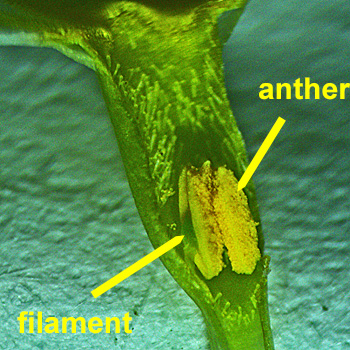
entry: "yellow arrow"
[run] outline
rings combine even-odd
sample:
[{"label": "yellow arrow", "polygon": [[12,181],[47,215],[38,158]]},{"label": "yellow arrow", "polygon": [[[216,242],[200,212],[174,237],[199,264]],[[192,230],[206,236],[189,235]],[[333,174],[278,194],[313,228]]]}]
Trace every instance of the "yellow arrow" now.
[{"label": "yellow arrow", "polygon": [[133,274],[141,269],[161,256],[179,244],[180,244],[184,237],[185,236],[177,236],[172,239],[141,259],[121,272],[92,291],[92,295],[96,298],[115,286]]},{"label": "yellow arrow", "polygon": [[281,129],[285,122],[284,118],[278,117],[274,125],[267,136],[262,144],[251,162],[241,178],[238,183],[238,191],[242,190],[247,184],[256,170],[263,158]]}]

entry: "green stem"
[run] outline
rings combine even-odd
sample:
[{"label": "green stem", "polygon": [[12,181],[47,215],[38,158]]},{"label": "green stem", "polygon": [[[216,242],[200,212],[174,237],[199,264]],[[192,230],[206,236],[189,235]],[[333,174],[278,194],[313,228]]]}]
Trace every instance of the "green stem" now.
[{"label": "green stem", "polygon": [[[227,99],[222,70],[222,46],[218,39],[217,18],[224,11],[243,6],[243,2],[231,0],[198,1],[192,6],[146,6],[139,2],[122,1],[106,2],[89,16],[89,23],[72,13],[63,15],[47,8],[31,8],[25,0],[12,1],[30,9],[26,15],[0,16],[0,24],[16,27],[39,33],[45,45],[55,47],[66,53],[76,51],[81,58],[81,51],[86,52],[93,60],[117,138],[120,150],[136,205],[153,246],[158,247],[176,235],[185,234],[184,243],[161,257],[162,261],[174,278],[202,310],[207,326],[212,349],[231,350],[272,350],[273,346],[267,308],[267,284],[268,258],[263,256],[264,243],[260,224],[258,228],[258,244],[262,257],[251,275],[237,274],[227,265],[217,277],[206,280],[194,264],[191,254],[196,245],[191,226],[185,227],[179,218],[179,178],[183,169],[189,165],[198,168],[209,159],[214,168],[226,167],[234,173],[236,178],[241,177],[247,165],[245,148]],[[254,222],[260,222],[253,184],[249,183],[245,190]]]}]

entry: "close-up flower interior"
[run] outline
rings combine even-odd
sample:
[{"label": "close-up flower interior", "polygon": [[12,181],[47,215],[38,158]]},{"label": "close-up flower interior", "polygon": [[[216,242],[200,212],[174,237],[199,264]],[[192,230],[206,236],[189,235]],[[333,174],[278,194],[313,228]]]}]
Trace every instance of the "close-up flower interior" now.
[{"label": "close-up flower interior", "polygon": [[[174,0],[0,0],[0,160],[0,299],[0,349],[188,349],[237,350],[350,349],[349,282],[349,205],[349,104],[350,4],[340,0],[329,2],[272,0]],[[112,278],[120,273],[118,283]]]}]

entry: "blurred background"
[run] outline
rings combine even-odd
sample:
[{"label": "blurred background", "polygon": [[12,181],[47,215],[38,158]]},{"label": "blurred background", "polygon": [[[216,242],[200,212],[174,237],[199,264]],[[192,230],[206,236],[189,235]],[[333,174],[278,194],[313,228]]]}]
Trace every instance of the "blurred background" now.
[{"label": "blurred background", "polygon": [[[154,262],[96,300],[91,296],[90,291],[152,250],[137,213],[126,179],[114,135],[95,73],[52,49],[20,47],[21,35],[3,32],[0,39],[0,152],[0,349],[136,349],[209,349],[202,317],[196,306],[177,285],[159,261]],[[350,195],[350,159],[349,91],[345,99],[275,100],[259,100],[261,83],[293,83],[295,79],[309,77],[321,86],[327,83],[350,83],[350,5],[349,1],[252,0],[224,48],[225,77],[233,111],[246,142],[251,159],[279,115],[286,123],[253,177],[256,185],[266,243],[266,254],[271,256],[271,272],[269,276],[269,294],[270,312],[276,350],[350,350]],[[82,316],[86,318],[113,316],[122,318],[127,311],[132,318],[133,334],[19,334],[17,317],[21,311],[42,311],[44,317]]]}]

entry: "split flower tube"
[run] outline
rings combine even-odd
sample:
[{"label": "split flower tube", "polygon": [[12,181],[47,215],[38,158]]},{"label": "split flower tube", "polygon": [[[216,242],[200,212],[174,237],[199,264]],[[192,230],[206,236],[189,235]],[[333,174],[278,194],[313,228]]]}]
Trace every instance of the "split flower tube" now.
[{"label": "split flower tube", "polygon": [[269,258],[264,255],[264,244],[253,184],[249,183],[242,191],[237,191],[237,183],[248,164],[244,144],[227,100],[222,68],[222,44],[219,40],[218,17],[231,9],[230,30],[237,21],[244,5],[244,1],[226,0],[153,1],[149,0],[127,1],[53,1],[7,0],[8,6],[0,9],[0,25],[7,28],[23,30],[36,35],[28,36],[29,44],[56,48],[65,54],[92,67],[99,78],[135,202],[150,240],[156,249],[175,236],[184,235],[183,243],[161,257],[163,263],[178,283],[201,309],[207,326],[211,350],[272,350],[273,346],[267,306],[267,279]]}]

